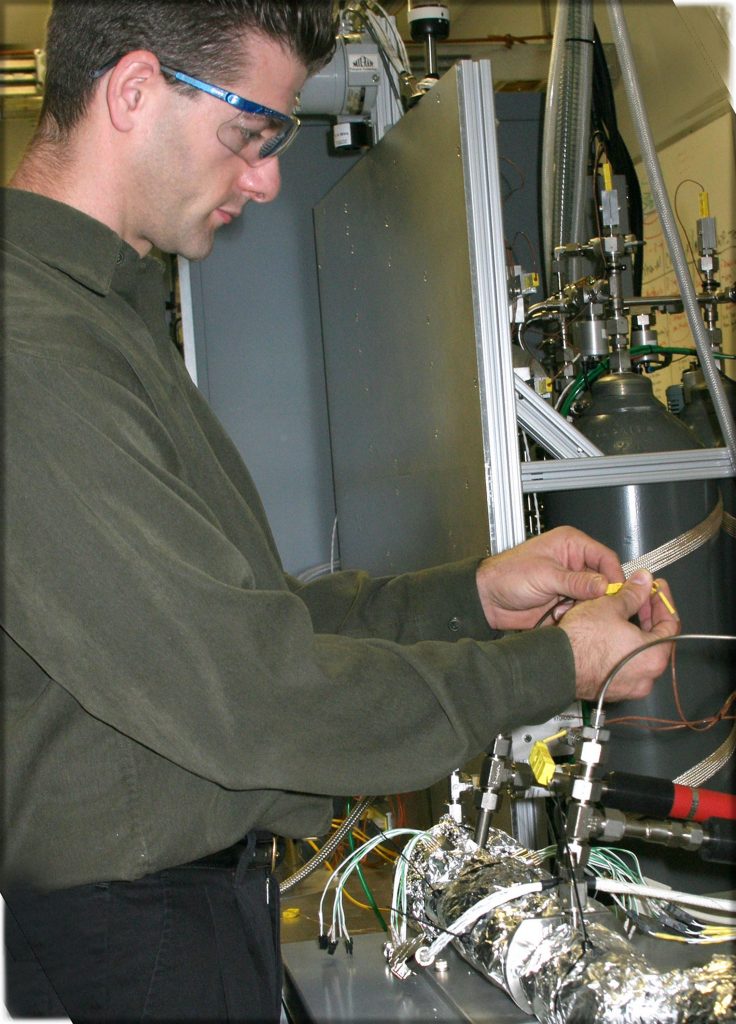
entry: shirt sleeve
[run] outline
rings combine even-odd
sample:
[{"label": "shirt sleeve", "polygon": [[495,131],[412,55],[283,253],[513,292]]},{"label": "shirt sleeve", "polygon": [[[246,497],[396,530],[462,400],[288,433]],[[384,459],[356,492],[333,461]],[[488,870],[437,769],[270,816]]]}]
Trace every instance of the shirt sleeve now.
[{"label": "shirt sleeve", "polygon": [[324,575],[306,585],[289,577],[289,585],[308,606],[315,632],[333,632],[349,636],[378,636],[401,643],[412,643],[427,639],[452,641],[465,637],[481,640],[499,639],[504,634],[488,627],[479,599],[475,578],[479,558],[470,558],[457,562],[390,577],[370,577],[367,573],[347,571]]},{"label": "shirt sleeve", "polygon": [[[545,720],[573,699],[574,667],[567,636],[555,627],[495,640],[471,638],[483,632],[473,591],[461,596],[471,563],[383,582],[348,574],[295,593],[282,579],[262,585],[262,527],[245,505],[239,511],[251,538],[252,556],[189,478],[185,457],[143,396],[117,379],[84,366],[72,367],[22,353],[13,355],[6,369],[6,627],[14,642],[91,716],[188,771],[231,789],[278,789],[309,793],[396,792],[425,786],[487,747],[495,734],[525,722]],[[441,640],[457,617],[465,633],[453,642]]]}]

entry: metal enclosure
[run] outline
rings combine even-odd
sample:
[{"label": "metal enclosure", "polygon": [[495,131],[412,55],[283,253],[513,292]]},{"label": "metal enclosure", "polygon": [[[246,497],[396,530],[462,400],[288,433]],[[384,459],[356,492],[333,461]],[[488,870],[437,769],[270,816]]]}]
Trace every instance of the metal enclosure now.
[{"label": "metal enclosure", "polygon": [[518,458],[493,89],[489,62],[460,62],[316,206],[315,222],[340,550],[343,566],[393,573],[513,545],[524,538],[523,505]]},{"label": "metal enclosure", "polygon": [[[241,452],[258,485],[286,568],[295,573],[329,563],[335,507],[331,442],[328,424],[312,207],[357,163],[387,160],[386,177],[395,176],[391,186],[404,187],[405,171],[383,153],[400,124],[367,155],[330,155],[327,145],[327,123],[305,123],[299,141],[282,158],[283,190],[277,201],[262,208],[252,203],[243,217],[218,234],[212,255],[201,263],[180,262],[185,344],[189,369]],[[457,369],[456,351],[466,353],[471,381],[478,376],[474,366],[475,333],[464,178],[457,152],[462,151],[458,108],[435,103],[436,93],[426,97],[412,192],[426,208],[414,217],[402,246],[410,264],[425,257],[433,262],[433,283],[418,282],[440,311],[450,303],[443,322],[454,332],[462,317],[469,333],[457,337],[432,378],[434,414],[463,395],[444,371],[445,363]],[[538,163],[543,97],[536,93],[499,93],[495,98],[501,199],[508,243],[524,270],[535,270],[540,244],[537,204]],[[415,537],[416,516],[389,523],[397,569],[486,550],[489,540],[478,392],[473,388],[473,402],[463,415],[474,423],[475,435],[460,427],[452,445],[445,434],[448,468],[458,470],[457,458],[476,466],[474,487],[477,529],[469,534],[453,509],[470,501],[463,478],[445,498],[444,518],[419,507],[423,536]],[[389,297],[371,284],[370,250],[357,276],[366,286],[365,313],[388,321],[383,305]],[[344,447],[359,449],[365,427],[351,415],[349,410],[332,432]],[[433,121],[449,121],[455,140],[446,171],[432,184],[443,132]],[[331,380],[333,388],[347,387],[362,365],[354,347],[341,360],[340,380]],[[336,287],[338,311],[354,297],[345,290],[344,265],[338,258]],[[432,445],[421,451],[429,478],[439,472],[433,456],[442,446],[432,437]],[[324,313],[325,329],[338,346],[353,334],[331,329],[332,311]],[[423,353],[425,331],[418,336],[419,352],[394,353],[411,367]],[[390,377],[379,360],[373,394],[382,394]],[[401,278],[396,277],[396,305],[418,291],[415,284],[399,290]],[[379,548],[363,564],[381,570]],[[343,540],[355,534],[343,509]],[[396,327],[396,349],[402,351],[408,340]],[[453,279],[465,281],[465,300],[461,299]],[[398,401],[408,419],[417,406]],[[400,203],[394,230],[403,223],[405,212]],[[402,160],[411,155],[411,144],[402,145]],[[421,114],[417,108],[403,120],[410,122]],[[432,230],[432,243],[423,241],[425,229]],[[374,468],[377,477],[382,474],[377,453]],[[365,332],[378,334],[364,321]],[[444,524],[449,515],[458,526]],[[451,528],[460,543],[447,536]],[[342,473],[336,484],[343,491]]]},{"label": "metal enclosure", "polygon": [[334,508],[330,443],[327,419],[312,207],[359,158],[354,155],[334,157],[328,152],[328,124],[311,122],[303,127],[298,142],[281,159],[283,187],[277,200],[264,206],[251,202],[240,219],[218,234],[212,254],[202,262],[187,263],[181,283],[189,286],[191,297],[191,359],[199,387],[233,439],[257,484],[286,569],[295,573],[329,560]]}]

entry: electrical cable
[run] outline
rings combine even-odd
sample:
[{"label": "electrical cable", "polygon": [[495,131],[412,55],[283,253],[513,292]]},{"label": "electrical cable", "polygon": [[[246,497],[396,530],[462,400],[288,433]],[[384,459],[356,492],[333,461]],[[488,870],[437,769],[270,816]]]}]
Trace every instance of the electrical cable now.
[{"label": "electrical cable", "polygon": [[[585,374],[579,374],[565,389],[559,397],[555,406],[563,416],[567,416],[573,403],[581,391],[585,389],[586,379]],[[636,346],[630,349],[630,354],[634,359],[638,356],[656,354],[671,355],[675,354],[698,356],[697,350],[693,348],[648,345],[644,346]],[[594,370],[587,372],[587,382],[591,384],[607,371],[610,357],[604,357]],[[714,359],[724,360],[736,359],[736,355],[713,352]]]},{"label": "electrical cable", "polygon": [[[373,894],[366,880],[361,867],[358,863],[355,868],[359,880],[369,902],[371,908],[383,931],[388,931],[388,926],[380,910]],[[355,846],[352,831],[348,832],[348,841],[351,852],[355,852]],[[348,801],[346,807],[346,811],[349,816],[350,810],[350,801]]]},{"label": "electrical cable", "polygon": [[690,238],[679,214],[677,204],[678,195],[681,187],[688,183],[694,184],[699,187],[701,193],[706,191],[703,185],[694,179],[690,178],[686,178],[679,182],[675,190],[673,201],[674,212],[688,246],[693,267],[698,276],[702,288],[706,282],[698,266]]},{"label": "electrical cable", "polygon": [[[643,238],[643,206],[640,183],[634,162],[619,130],[614,95],[607,58],[597,29],[594,24],[593,72],[591,114],[594,131],[598,130],[605,141],[606,153],[615,173],[623,174],[625,178],[629,218],[628,231],[637,238]],[[634,294],[641,295],[644,263],[643,250],[641,246],[632,256],[632,278]]]},{"label": "electrical cable", "polygon": [[[362,903],[351,895],[347,890],[344,891],[344,895],[348,900],[349,902],[361,909],[366,910],[372,910],[373,908],[368,904]],[[314,841],[310,839],[304,840],[315,852],[319,853],[320,849]],[[329,861],[325,860],[321,863],[326,870],[332,872],[333,868]]]},{"label": "electrical cable", "polygon": [[555,796],[554,802],[560,822],[560,828],[558,829],[553,817],[550,818],[558,848],[563,854],[565,860],[569,883],[574,895],[574,900],[579,917],[580,930],[582,938],[581,945],[581,958],[590,946],[585,918],[583,911],[582,902],[575,876],[575,869],[567,837],[567,828],[566,819],[559,796]]},{"label": "electrical cable", "polygon": [[[324,887],[318,913],[320,937],[320,943],[330,952],[334,952],[340,938],[345,938],[346,942],[351,942],[345,918],[342,902],[343,889],[349,876],[363,857],[386,838],[393,838],[400,835],[416,836],[425,834],[414,829],[394,829],[387,833],[383,833],[359,847],[334,869]],[[324,929],[324,905],[329,889],[335,883],[335,892],[333,904],[332,924],[328,934]],[[350,820],[357,812],[353,811],[346,821]]]},{"label": "electrical cable", "polygon": [[636,884],[613,879],[597,878],[593,882],[597,891],[613,894],[625,894],[669,901],[729,913],[736,913],[736,900],[685,893],[669,889],[663,889],[656,886]]}]

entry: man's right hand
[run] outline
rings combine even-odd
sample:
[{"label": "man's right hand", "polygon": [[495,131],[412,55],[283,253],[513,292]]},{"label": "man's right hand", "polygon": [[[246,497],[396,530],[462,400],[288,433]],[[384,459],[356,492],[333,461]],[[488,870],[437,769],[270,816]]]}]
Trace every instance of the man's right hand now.
[{"label": "man's right hand", "polygon": [[[669,610],[659,595],[652,592],[652,576],[644,570],[638,570],[616,593],[576,604],[559,620],[559,626],[568,634],[575,660],[577,697],[596,701],[607,677],[616,664],[628,654],[654,640],[675,636],[680,632],[680,619]],[[673,645],[662,643],[648,649],[632,658],[614,677],[606,693],[606,701],[645,697],[651,691],[655,681],[666,669]],[[665,581],[657,580],[658,586],[673,606],[671,593]],[[629,620],[638,615],[639,626]]]}]

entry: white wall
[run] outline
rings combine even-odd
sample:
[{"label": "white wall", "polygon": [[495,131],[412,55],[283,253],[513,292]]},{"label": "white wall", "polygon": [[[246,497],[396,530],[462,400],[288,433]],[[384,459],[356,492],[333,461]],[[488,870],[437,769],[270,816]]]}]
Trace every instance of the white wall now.
[{"label": "white wall", "polygon": [[[659,151],[658,155],[670,202],[685,227],[680,229],[688,256],[686,233],[696,253],[696,220],[699,215],[698,196],[700,183],[709,194],[710,213],[717,221],[720,268],[717,276],[723,287],[736,282],[736,116],[727,112],[712,123],[696,130]],[[668,252],[643,169],[639,166],[644,206],[645,268],[643,290],[644,295],[677,294],[677,287]],[[660,343],[675,346],[693,346],[693,340],[684,314],[660,315],[657,324]],[[736,353],[736,305],[721,305],[719,324],[723,331],[723,351],[732,354]],[[677,361],[670,368],[654,375],[655,393],[664,400],[664,390],[669,384],[678,382],[686,361]],[[736,380],[736,363],[730,360],[726,365],[727,374]],[[693,271],[696,290],[700,290],[697,274]]]}]

